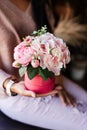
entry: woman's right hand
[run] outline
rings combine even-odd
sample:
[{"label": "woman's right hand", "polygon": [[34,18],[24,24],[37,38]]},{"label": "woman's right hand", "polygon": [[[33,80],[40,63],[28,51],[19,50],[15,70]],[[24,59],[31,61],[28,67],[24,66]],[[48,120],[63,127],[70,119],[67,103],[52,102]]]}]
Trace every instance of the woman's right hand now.
[{"label": "woman's right hand", "polygon": [[11,88],[11,92],[16,93],[20,95],[25,96],[36,97],[36,94],[32,91],[26,90],[24,84],[24,82],[23,81],[19,81],[21,82],[14,83]]}]

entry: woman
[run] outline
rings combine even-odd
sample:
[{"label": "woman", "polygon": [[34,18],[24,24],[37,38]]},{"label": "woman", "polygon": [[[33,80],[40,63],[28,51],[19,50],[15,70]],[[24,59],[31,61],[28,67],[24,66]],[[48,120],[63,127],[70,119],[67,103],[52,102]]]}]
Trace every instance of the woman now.
[{"label": "woman", "polygon": [[[79,104],[84,106],[85,103],[87,103],[86,99],[87,97],[87,93],[76,85],[67,79],[63,77],[63,82],[65,89],[61,86],[57,86],[55,90],[47,94],[49,96],[39,95],[38,95],[33,92],[25,90],[24,85],[23,87],[23,82],[18,76],[18,72],[12,67],[13,57],[13,50],[16,45],[22,40],[22,38],[29,34],[31,34],[33,30],[38,29],[42,26],[46,24],[50,32],[52,29],[49,23],[48,22],[47,17],[45,13],[45,6],[46,4],[46,9],[49,9],[47,5],[50,1],[42,0],[30,0],[7,0],[3,2],[2,0],[0,2],[0,56],[0,107],[1,111],[10,117],[21,122],[41,127],[48,129],[65,130],[71,129],[72,130],[86,130],[87,126],[87,115],[82,113],[83,108],[81,108],[81,112],[80,113],[76,107],[70,107],[75,105],[74,104],[71,97],[69,96],[68,92],[72,95]],[[60,98],[64,105],[68,104],[70,104],[65,107],[62,105],[58,97],[54,96],[50,96],[55,94],[57,93],[58,94]],[[9,96],[5,94],[7,94],[11,95],[19,94],[15,96]],[[17,82],[16,83],[14,76],[15,78],[16,76]],[[35,96],[39,98],[33,98],[31,97],[36,97]],[[83,96],[81,98],[81,95],[85,95]],[[77,107],[79,106],[76,103]],[[66,88],[67,92],[65,90]],[[79,94],[76,93],[79,92]]]},{"label": "woman", "polygon": [[[13,56],[13,50],[16,45],[22,40],[22,38],[29,34],[31,34],[36,28],[38,29],[42,27],[42,26],[46,24],[50,32],[51,30],[51,28],[48,22],[45,12],[45,1],[42,1],[37,4],[36,0],[30,1],[29,0],[23,1],[23,4],[22,3],[22,1],[18,0],[17,1],[11,0],[12,1],[8,1],[4,4],[5,5],[1,4],[1,19],[0,21],[2,26],[1,27],[1,32],[3,36],[2,38],[1,36],[1,42],[3,41],[3,45],[9,42],[9,43],[11,47],[10,52],[9,49],[10,48],[2,47],[1,52],[1,60],[2,58],[1,64],[1,68],[5,69],[6,72],[12,74],[10,75],[15,75],[18,79],[18,73],[16,71],[18,70],[14,70],[12,67],[12,63],[13,59],[11,58],[10,57],[8,61],[8,57]],[[8,77],[6,81],[1,79],[1,83],[3,81],[5,87],[6,85],[9,80]],[[3,49],[6,48],[7,57],[4,57],[4,51]],[[25,93],[21,95],[26,95],[26,93],[25,91],[21,92],[18,92],[18,90],[15,90],[16,91],[20,94],[24,92]],[[8,65],[9,65],[7,68],[7,61],[9,62]],[[32,13],[32,11],[33,10],[36,13]],[[39,8],[40,11],[36,10]],[[9,5],[11,8],[11,9],[8,7]],[[7,40],[4,41],[2,40],[5,39]],[[14,11],[13,8],[16,8]],[[31,5],[35,5],[33,6],[31,7]],[[3,57],[5,58],[7,59],[3,59]],[[32,10],[31,9],[31,8],[34,8]],[[9,77],[9,75],[6,76]],[[17,89],[19,87],[15,88]],[[20,91],[22,91],[21,88]],[[29,91],[26,92],[29,93]],[[34,94],[32,91],[31,94],[33,93]],[[36,21],[36,26],[35,24]],[[6,38],[4,37],[7,37],[7,39]],[[20,3],[21,1],[21,5]],[[42,9],[41,7],[42,5]],[[21,20],[22,18],[22,22]],[[9,31],[8,29],[9,27]],[[12,88],[14,89],[14,87]],[[43,13],[40,13],[41,12]]]}]

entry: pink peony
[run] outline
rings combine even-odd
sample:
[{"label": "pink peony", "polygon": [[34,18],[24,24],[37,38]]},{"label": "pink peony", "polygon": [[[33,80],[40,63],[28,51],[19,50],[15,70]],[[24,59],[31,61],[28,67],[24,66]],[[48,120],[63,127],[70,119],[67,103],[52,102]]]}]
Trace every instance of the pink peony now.
[{"label": "pink peony", "polygon": [[32,59],[33,53],[34,55],[34,50],[32,48],[25,45],[23,41],[22,43],[21,43],[15,48],[14,53],[14,59],[15,59],[17,63],[22,64],[24,66],[28,65],[31,61]]}]

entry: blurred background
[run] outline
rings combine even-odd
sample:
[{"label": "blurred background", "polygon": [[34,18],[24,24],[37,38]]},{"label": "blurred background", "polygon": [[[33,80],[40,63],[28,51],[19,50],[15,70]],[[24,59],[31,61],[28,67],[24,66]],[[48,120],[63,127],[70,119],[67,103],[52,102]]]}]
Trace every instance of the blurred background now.
[{"label": "blurred background", "polygon": [[[52,2],[53,8],[53,12],[56,20],[55,21],[55,29],[54,34],[57,36],[59,36],[64,39],[64,40],[67,44],[70,50],[71,56],[71,62],[67,65],[66,70],[63,71],[63,74],[72,80],[80,85],[87,90],[87,0],[53,0],[53,4]],[[65,31],[64,29],[65,27]],[[60,31],[61,30],[63,31]]]}]

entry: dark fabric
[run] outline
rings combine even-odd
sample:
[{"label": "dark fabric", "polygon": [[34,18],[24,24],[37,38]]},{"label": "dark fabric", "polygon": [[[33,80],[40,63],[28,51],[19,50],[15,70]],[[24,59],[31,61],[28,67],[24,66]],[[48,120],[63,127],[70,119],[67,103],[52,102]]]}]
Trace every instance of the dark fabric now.
[{"label": "dark fabric", "polygon": [[0,130],[46,130],[41,128],[40,128],[28,125],[21,123],[11,119],[5,115],[1,112],[0,113]]}]

